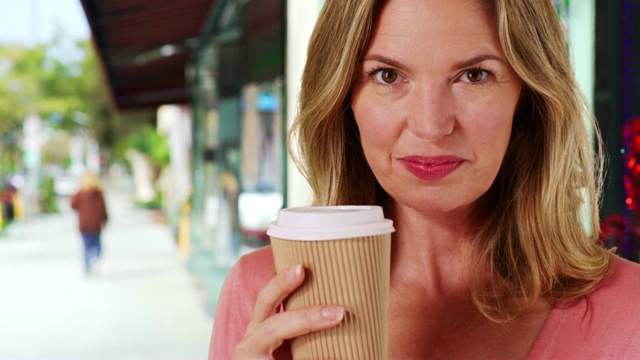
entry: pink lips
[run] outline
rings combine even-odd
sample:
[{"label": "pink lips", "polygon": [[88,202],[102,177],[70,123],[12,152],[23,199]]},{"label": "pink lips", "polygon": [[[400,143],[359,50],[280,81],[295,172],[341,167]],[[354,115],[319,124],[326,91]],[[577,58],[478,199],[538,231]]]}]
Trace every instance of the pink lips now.
[{"label": "pink lips", "polygon": [[399,159],[407,170],[420,179],[425,180],[436,180],[444,178],[456,170],[462,163],[463,159],[453,156],[440,156],[432,157],[410,156]]}]

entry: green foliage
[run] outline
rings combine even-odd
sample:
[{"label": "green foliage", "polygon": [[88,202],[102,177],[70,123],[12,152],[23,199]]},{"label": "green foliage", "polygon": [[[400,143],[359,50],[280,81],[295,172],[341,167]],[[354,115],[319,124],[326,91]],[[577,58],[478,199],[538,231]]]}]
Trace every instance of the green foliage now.
[{"label": "green foliage", "polygon": [[159,168],[162,168],[170,163],[170,157],[169,146],[166,138],[157,132],[156,130],[149,126],[145,126],[138,131],[130,135],[127,143],[128,147],[136,150],[147,156],[153,165]]},{"label": "green foliage", "polygon": [[57,203],[56,196],[54,189],[54,178],[49,176],[45,177],[42,183],[40,191],[41,197],[41,205],[43,213],[59,213],[60,211]]},{"label": "green foliage", "polygon": [[31,111],[31,100],[35,95],[37,88],[37,81],[35,77],[30,77],[25,74],[25,71],[31,71],[41,54],[37,49],[29,51],[18,47],[12,46],[5,48],[0,48],[0,130],[3,134],[14,131],[20,128],[22,119]]},{"label": "green foliage", "polygon": [[[155,109],[142,110],[119,113],[112,111],[108,87],[105,83],[100,64],[89,39],[77,42],[66,39],[63,33],[59,33],[51,42],[29,47],[18,45],[0,45],[0,177],[21,170],[22,150],[19,145],[23,119],[32,114],[38,115],[49,136],[41,157],[44,165],[56,165],[60,168],[68,168],[70,161],[67,143],[71,137],[80,134],[84,137],[93,137],[97,142],[103,155],[112,162],[125,162],[125,155],[127,148],[133,148],[146,155],[157,172],[169,163],[169,148],[165,138],[158,134],[152,126],[155,122]],[[44,212],[59,212],[53,187],[53,179],[46,177],[41,183],[41,205]],[[158,208],[162,202],[160,197],[143,206]],[[65,132],[68,136],[52,136]]]},{"label": "green foliage", "polygon": [[[96,139],[102,152],[113,161],[123,160],[123,154],[129,134],[134,133],[142,127],[155,122],[155,109],[117,114],[112,110],[108,93],[100,68],[99,62],[89,39],[77,42],[73,42],[65,38],[65,33],[59,32],[52,41],[32,47],[16,45],[0,45],[0,134],[15,134],[16,139],[20,133],[23,119],[30,114],[37,114],[42,119],[44,126],[73,133],[81,132]],[[19,159],[17,148],[9,148],[3,141],[0,145],[0,159],[2,168],[9,162]]]},{"label": "green foliage", "polygon": [[113,122],[107,128],[105,123],[105,131],[102,133],[104,141],[103,143],[110,139],[111,147],[112,161],[127,163],[125,154],[130,145],[130,138],[144,129],[152,126],[155,122],[155,111],[149,110],[140,110],[138,111],[131,111],[113,118]]},{"label": "green foliage", "polygon": [[[101,105],[93,101],[87,101],[86,94],[104,90],[99,85],[94,89],[87,89],[84,78],[91,75],[84,71],[82,64],[85,60],[95,62],[89,42],[85,41],[71,44],[78,57],[54,56],[55,50],[62,47],[63,38],[60,36],[51,42],[31,47],[16,45],[0,46],[0,131],[6,138],[20,139],[23,120],[31,114],[36,114],[43,122],[43,127],[63,130],[73,133],[81,129],[86,133],[92,134],[91,124],[79,124],[76,120],[79,114],[93,113],[95,107]],[[1,164],[0,173],[12,171],[21,167],[15,163],[21,161],[21,150],[15,142],[11,144],[4,143],[0,144]],[[42,159],[46,161],[53,158],[44,153]],[[59,55],[64,53],[58,50]]]},{"label": "green foliage", "polygon": [[162,207],[163,197],[161,192],[156,192],[156,194],[155,198],[149,201],[145,202],[137,202],[137,206],[141,208],[154,210],[158,210],[162,209]]},{"label": "green foliage", "polygon": [[[31,113],[38,114],[42,119],[59,118],[61,122],[50,125],[66,128],[73,128],[73,119],[77,112],[86,112],[92,107],[92,103],[83,102],[82,97],[87,90],[83,85],[82,79],[84,75],[78,60],[54,58],[49,55],[50,51],[60,45],[60,40],[55,40],[51,43],[40,45],[30,48],[19,46],[0,47],[0,62],[4,71],[0,74],[0,116],[4,130],[16,130],[24,118]],[[74,44],[81,55],[86,59],[90,54],[90,49],[86,42]]]}]

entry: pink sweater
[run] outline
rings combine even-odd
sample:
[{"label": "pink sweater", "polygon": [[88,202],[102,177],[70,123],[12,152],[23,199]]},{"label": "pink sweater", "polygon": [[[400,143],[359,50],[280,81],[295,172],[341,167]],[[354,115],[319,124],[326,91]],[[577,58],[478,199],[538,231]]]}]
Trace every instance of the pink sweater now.
[{"label": "pink sweater", "polygon": [[[612,273],[597,290],[575,304],[561,306],[557,306],[552,310],[529,355],[528,359],[561,359],[565,360],[578,359],[640,359],[640,265],[628,261],[614,256]],[[242,338],[250,320],[258,293],[275,274],[275,269],[270,246],[243,256],[230,272],[222,289],[215,318],[209,356],[210,360],[225,360],[233,358],[233,349]],[[275,359],[291,359],[289,347],[286,342],[274,355]]]}]

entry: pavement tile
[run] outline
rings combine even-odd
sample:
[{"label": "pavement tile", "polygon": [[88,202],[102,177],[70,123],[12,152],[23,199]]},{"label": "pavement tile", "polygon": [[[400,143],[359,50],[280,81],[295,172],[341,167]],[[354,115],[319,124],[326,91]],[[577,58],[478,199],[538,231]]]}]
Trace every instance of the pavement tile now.
[{"label": "pavement tile", "polygon": [[177,247],[169,227],[159,222],[151,211],[135,208],[127,190],[119,188],[105,191],[110,220],[103,234],[103,258],[98,271],[86,277],[83,272],[81,258],[81,240],[77,230],[75,214],[66,205],[67,198],[61,200],[62,214],[41,216],[12,224],[0,238],[0,359],[136,360],[157,359],[177,360],[206,359],[213,318],[207,309],[206,296],[189,270]]}]

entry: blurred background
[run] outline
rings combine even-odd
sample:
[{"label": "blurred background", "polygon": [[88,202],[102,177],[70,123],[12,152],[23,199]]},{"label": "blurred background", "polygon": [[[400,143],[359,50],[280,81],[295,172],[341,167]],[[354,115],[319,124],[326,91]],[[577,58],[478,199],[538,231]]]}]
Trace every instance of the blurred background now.
[{"label": "blurred background", "polygon": [[[265,229],[281,207],[309,205],[310,190],[287,156],[285,139],[296,109],[296,99],[309,35],[323,0],[0,0],[0,245],[0,359],[205,359],[219,291],[227,272],[240,255],[269,244]],[[593,108],[605,139],[608,169],[601,213],[603,221],[602,242],[630,260],[638,261],[640,229],[637,212],[640,178],[640,48],[634,45],[640,38],[640,0],[554,0],[566,28],[578,81]],[[79,178],[88,171],[100,174],[110,218],[102,237],[104,253],[98,270],[86,276],[82,270],[82,250],[76,216],[68,201],[79,189]]]}]

